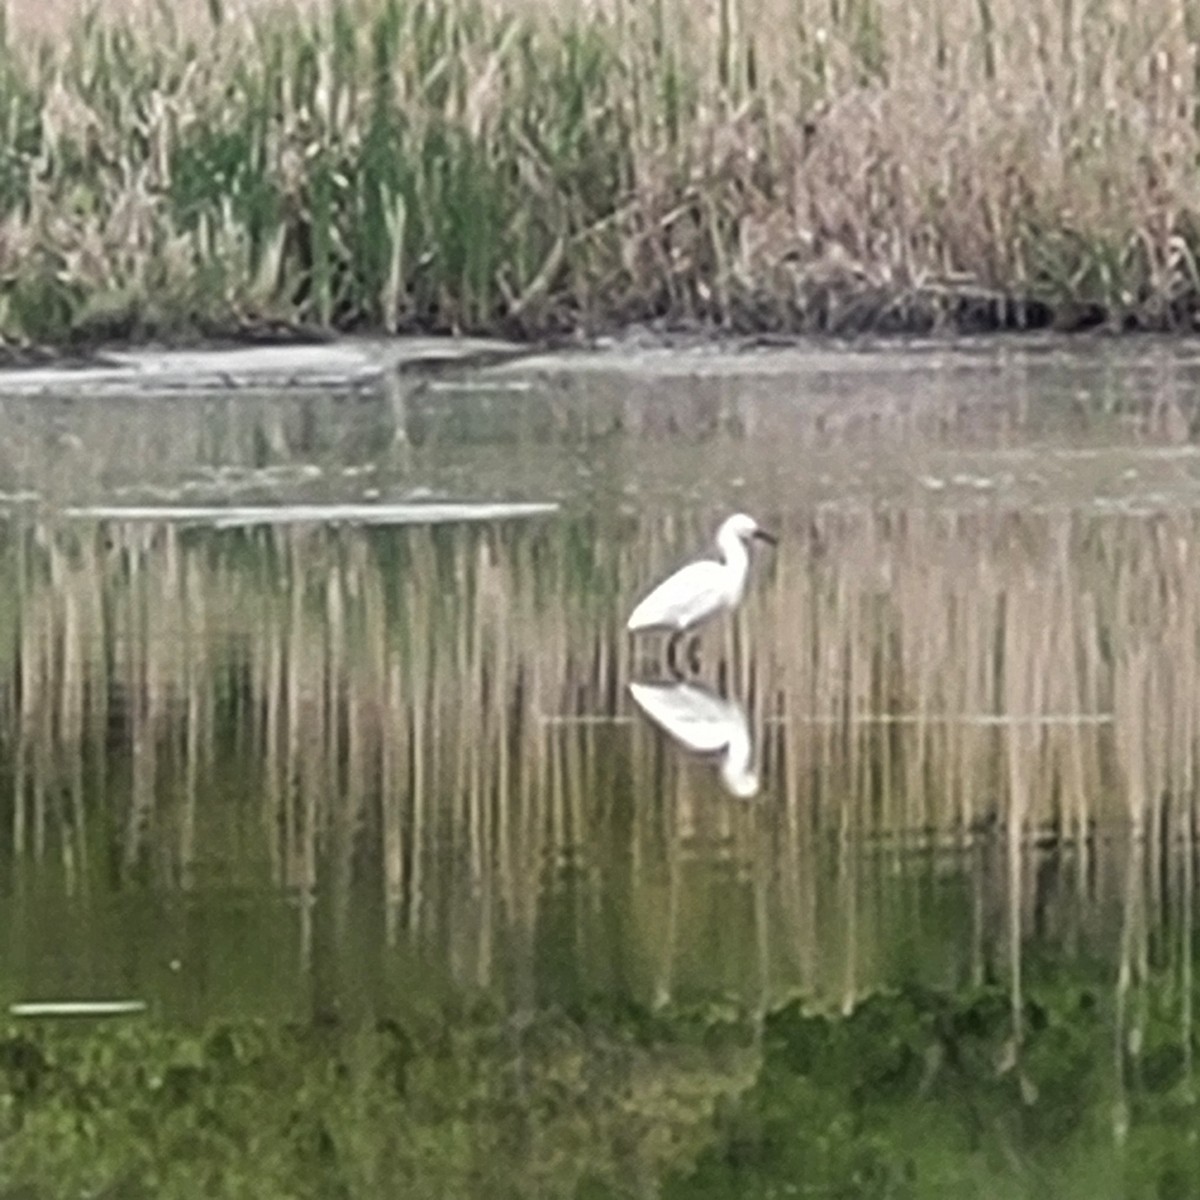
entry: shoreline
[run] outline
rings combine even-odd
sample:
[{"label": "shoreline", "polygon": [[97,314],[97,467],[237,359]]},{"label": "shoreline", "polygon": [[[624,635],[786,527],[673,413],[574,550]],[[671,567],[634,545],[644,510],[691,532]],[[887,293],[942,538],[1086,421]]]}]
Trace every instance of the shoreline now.
[{"label": "shoreline", "polygon": [[0,378],[43,370],[65,375],[127,366],[132,359],[212,358],[252,356],[260,351],[267,361],[283,361],[289,350],[304,358],[325,348],[332,359],[355,347],[389,348],[379,356],[385,370],[399,373],[436,374],[444,370],[479,370],[529,358],[571,354],[712,353],[737,356],[787,350],[886,354],[915,350],[969,350],[994,346],[1026,351],[1070,349],[1091,344],[1136,346],[1200,344],[1200,334],[1191,330],[1136,329],[1116,330],[1100,325],[1064,331],[1053,326],[1020,328],[868,328],[849,333],[831,333],[823,330],[791,331],[765,327],[757,330],[732,329],[698,322],[635,322],[594,331],[526,338],[414,330],[385,335],[371,330],[340,331],[295,327],[269,331],[179,332],[172,336],[101,340],[16,346],[0,343]]},{"label": "shoreline", "polygon": [[[76,337],[21,344],[0,342],[0,372],[43,367],[93,367],[127,353],[233,352],[248,350],[310,349],[368,342],[393,345],[436,344],[448,347],[485,345],[505,347],[504,357],[599,349],[661,350],[702,348],[750,352],[775,348],[827,347],[901,349],[918,342],[952,347],[995,340],[1025,347],[1049,340],[1060,346],[1091,339],[1105,342],[1186,341],[1200,336],[1200,329],[1144,326],[1116,328],[1101,321],[1065,326],[1051,322],[1032,324],[943,323],[924,321],[855,325],[848,329],[740,323],[732,325],[687,318],[658,318],[603,323],[587,328],[515,332],[501,324],[496,328],[467,331],[415,326],[390,333],[365,327],[342,329],[281,322],[247,327],[235,324],[81,339]],[[469,365],[493,365],[485,358]],[[452,353],[456,363],[463,355]]]}]

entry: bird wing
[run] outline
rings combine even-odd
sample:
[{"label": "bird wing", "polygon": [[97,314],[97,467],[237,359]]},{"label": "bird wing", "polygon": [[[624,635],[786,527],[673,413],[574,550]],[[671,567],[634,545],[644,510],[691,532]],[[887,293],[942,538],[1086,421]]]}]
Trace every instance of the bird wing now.
[{"label": "bird wing", "polygon": [[683,567],[663,581],[638,603],[629,618],[627,628],[632,631],[658,628],[685,629],[725,606],[724,572],[721,565],[713,561],[698,561]]},{"label": "bird wing", "polygon": [[645,682],[632,681],[627,685],[631,695],[643,712],[681,745],[693,752],[707,754],[722,751],[746,722],[740,710],[708,689],[696,684]]}]

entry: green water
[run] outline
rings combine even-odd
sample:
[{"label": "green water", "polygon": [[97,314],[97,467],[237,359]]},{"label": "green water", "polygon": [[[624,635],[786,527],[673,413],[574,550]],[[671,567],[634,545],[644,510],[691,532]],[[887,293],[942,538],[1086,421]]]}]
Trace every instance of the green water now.
[{"label": "green water", "polygon": [[[1192,1195],[1200,1186],[1192,1062],[1200,568],[1194,363],[1186,346],[988,344],[972,350],[557,359],[344,394],[0,400],[0,1005],[132,998],[144,1014],[98,1020],[13,1016],[0,1036],[0,1196],[325,1195]],[[717,522],[736,508],[752,512],[781,542],[759,555],[743,611],[706,631],[692,697],[715,697],[748,737],[758,794],[739,800],[723,786],[719,754],[691,754],[638,709],[629,682],[665,682],[660,645],[626,639],[623,618],[649,584],[708,545]],[[438,504],[543,505],[467,514]]]}]

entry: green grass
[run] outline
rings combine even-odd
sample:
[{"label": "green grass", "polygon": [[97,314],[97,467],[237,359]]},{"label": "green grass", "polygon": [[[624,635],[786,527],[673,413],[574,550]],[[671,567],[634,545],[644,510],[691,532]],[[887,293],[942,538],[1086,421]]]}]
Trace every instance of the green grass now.
[{"label": "green grass", "polygon": [[395,1195],[453,1199],[482,1195],[540,1200],[587,1195],[649,1196],[667,1166],[689,1161],[706,1139],[713,1103],[749,1080],[753,1060],[744,1026],[710,1017],[657,1019],[641,1012],[615,1018],[597,1008],[571,1017],[540,1013],[520,1026],[478,1007],[353,1025],[330,1015],[309,1023],[215,1020],[193,1028],[152,1023],[0,1026],[0,1194],[13,1197],[110,1196],[134,1200],[196,1197],[375,1200]]},{"label": "green grass", "polygon": [[1098,0],[1081,20],[1064,0],[982,0],[975,6],[932,0],[896,7],[873,0],[722,0],[713,12],[681,0],[617,1],[591,14],[500,7],[492,0],[335,0],[320,11],[274,5],[235,15],[213,0],[202,20],[180,20],[168,4],[123,20],[83,15],[53,38],[0,29],[0,334],[9,343],[230,331],[280,323],[314,328],[485,331],[530,335],[654,318],[766,329],[926,328],[931,325],[1094,324],[1164,328],[1190,325],[1198,306],[1195,80],[1200,3],[1155,0],[1132,29],[1118,0]]},{"label": "green grass", "polygon": [[937,992],[911,987],[869,997],[847,1016],[825,1016],[794,1002],[767,1015],[759,1038],[744,1015],[701,1009],[642,1010],[596,1002],[567,1014],[543,1010],[515,1023],[481,1005],[353,1024],[331,1014],[307,1023],[211,1019],[199,1026],[41,1022],[0,1027],[0,1188],[11,1197],[118,1196],[132,1200],[201,1196],[368,1200],[399,1195],[459,1200],[479,1195],[536,1200],[724,1200],[797,1196],[888,1200],[1054,1196],[1132,1200],[1195,1195],[1200,1172],[1195,1149],[1194,1029],[1180,1023],[1175,982],[1160,975],[1146,981],[1147,1003],[1135,1045],[1104,987],[1087,982],[1088,970],[1060,965],[1023,1005],[1027,1033],[1014,1040],[1010,998],[996,986]]}]

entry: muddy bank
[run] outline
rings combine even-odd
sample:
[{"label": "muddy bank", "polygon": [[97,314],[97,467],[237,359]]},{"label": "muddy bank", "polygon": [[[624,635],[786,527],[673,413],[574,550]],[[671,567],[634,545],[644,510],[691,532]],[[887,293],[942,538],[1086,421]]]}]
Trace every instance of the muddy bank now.
[{"label": "muddy bank", "polygon": [[[1071,302],[1052,305],[1028,297],[1003,295],[969,288],[889,289],[848,283],[840,288],[809,287],[799,296],[751,297],[725,312],[647,316],[642,305],[585,321],[565,310],[537,323],[498,317],[467,336],[430,324],[390,335],[292,323],[247,328],[233,324],[192,328],[185,325],[161,330],[123,321],[102,327],[57,330],[38,341],[5,341],[0,331],[0,372],[49,367],[101,369],[121,366],[121,357],[137,350],[153,355],[236,354],[256,349],[276,351],[338,345],[347,341],[455,347],[449,354],[456,365],[490,365],[495,346],[503,358],[537,351],[617,345],[631,348],[716,346],[748,350],[805,344],[817,339],[860,345],[882,340],[887,346],[917,338],[958,339],[994,335],[1043,336],[1190,333],[1198,326],[1192,315],[1175,313],[1168,319],[1118,318],[1101,306]],[[423,351],[418,365],[424,370],[437,367]]]},{"label": "muddy bank", "polygon": [[385,380],[414,372],[428,375],[449,369],[480,369],[523,357],[538,349],[487,338],[326,339],[318,343],[184,349],[118,348],[98,350],[86,357],[47,354],[0,363],[0,396],[97,397],[116,394],[160,394],[257,390],[273,392],[298,389],[347,390],[375,387]]},{"label": "muddy bank", "polygon": [[912,372],[1017,369],[1060,358],[1078,367],[1087,361],[1113,369],[1192,371],[1200,359],[1200,339],[1175,335],[1130,335],[1034,333],[920,336],[878,335],[848,339],[777,335],[740,336],[708,330],[673,330],[636,325],[609,336],[564,341],[526,342],[464,337],[324,338],[317,342],[248,346],[221,345],[183,349],[117,346],[99,349],[86,357],[44,353],[0,362],[0,398],[39,397],[79,399],[113,396],[261,393],[302,391],[339,392],[386,389],[447,375],[459,379],[480,371],[494,383],[510,375],[561,381],[590,373],[629,374],[642,379],[782,376],[820,388],[831,378],[904,377]]}]

